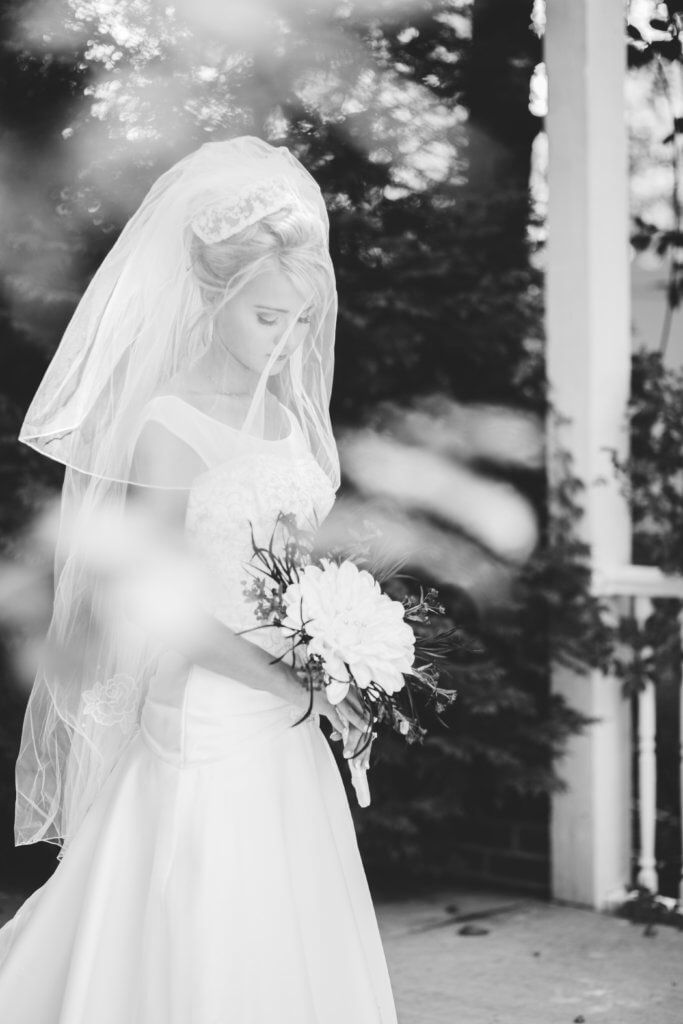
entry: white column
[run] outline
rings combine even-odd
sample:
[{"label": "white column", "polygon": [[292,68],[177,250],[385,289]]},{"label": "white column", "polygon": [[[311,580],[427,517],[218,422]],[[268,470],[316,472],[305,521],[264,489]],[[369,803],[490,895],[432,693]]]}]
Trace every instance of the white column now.
[{"label": "white column", "polygon": [[[639,844],[637,882],[654,893],[658,893],[658,876],[656,868],[656,825],[657,791],[656,738],[657,729],[655,685],[649,678],[637,698],[638,715],[637,722],[638,814]],[[646,622],[653,612],[653,602],[648,596],[636,596],[633,601],[635,618],[640,630],[644,630]]]},{"label": "white column", "polygon": [[[568,423],[558,426],[549,422],[548,469],[552,481],[558,472],[555,456],[558,445],[572,453],[575,472],[586,484],[582,533],[596,561],[614,564],[630,563],[631,539],[628,511],[611,468],[607,448],[626,453],[625,410],[628,397],[631,352],[629,286],[627,162],[624,104],[625,49],[623,0],[548,0],[546,37],[549,107],[547,120],[549,159],[549,239],[547,285],[547,360],[551,402]],[[627,702],[622,699],[620,682],[593,672],[582,675],[560,666],[553,668],[552,688],[576,708],[601,720],[573,742],[559,769],[569,789],[552,800],[552,885],[555,898],[596,907],[605,906],[608,896],[629,881],[630,720]]]},{"label": "white column", "polygon": [[657,783],[656,760],[656,704],[655,687],[653,681],[647,681],[644,688],[638,695],[638,738],[637,747],[638,757],[639,827],[640,847],[638,855],[638,865],[637,882],[654,893],[658,893],[658,878],[656,856],[656,799]]},{"label": "white column", "polygon": [[[681,824],[681,846],[682,854],[680,868],[679,895],[679,901],[683,907],[683,664],[682,662],[679,689],[679,732],[680,754],[679,774],[680,782],[680,801],[679,812]],[[679,614],[679,620],[681,640],[681,644],[683,648],[683,609]]]}]

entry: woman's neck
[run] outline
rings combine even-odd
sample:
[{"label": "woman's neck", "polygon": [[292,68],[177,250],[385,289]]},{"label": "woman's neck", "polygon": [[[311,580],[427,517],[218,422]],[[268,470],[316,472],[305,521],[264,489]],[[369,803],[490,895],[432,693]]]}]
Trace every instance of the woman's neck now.
[{"label": "woman's neck", "polygon": [[215,393],[227,395],[240,395],[253,396],[259,381],[259,375],[235,357],[225,345],[215,339],[209,347],[195,363],[194,368],[210,386]]}]

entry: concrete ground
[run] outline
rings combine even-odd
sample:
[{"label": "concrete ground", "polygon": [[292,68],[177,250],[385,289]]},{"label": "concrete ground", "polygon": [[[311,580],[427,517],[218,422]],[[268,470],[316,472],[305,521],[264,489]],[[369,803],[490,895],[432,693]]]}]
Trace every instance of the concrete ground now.
[{"label": "concrete ground", "polygon": [[[644,928],[614,917],[519,896],[462,889],[401,900],[376,897],[375,903],[397,1005],[399,1024],[683,1024],[683,933],[671,927],[658,927],[653,937],[644,936]],[[22,897],[0,893],[0,924],[17,908]],[[476,934],[460,934],[463,928]]]},{"label": "concrete ground", "polygon": [[[683,933],[670,926],[658,926],[653,937],[645,937],[643,927],[609,915],[539,901],[531,898],[462,890],[442,893],[399,902],[376,899],[376,907],[398,1009],[399,1024],[683,1024]],[[486,934],[458,934],[461,928],[486,930]]]}]

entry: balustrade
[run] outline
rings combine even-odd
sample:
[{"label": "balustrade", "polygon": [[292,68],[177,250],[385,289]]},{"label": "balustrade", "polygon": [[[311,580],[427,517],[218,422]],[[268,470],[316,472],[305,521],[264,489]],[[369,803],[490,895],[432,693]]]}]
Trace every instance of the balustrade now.
[{"label": "balustrade", "polygon": [[[659,890],[656,842],[657,808],[657,742],[656,681],[647,678],[643,687],[633,699],[636,706],[636,724],[635,748],[637,760],[637,778],[638,848],[636,852],[636,883],[656,894]],[[626,566],[595,566],[593,573],[593,593],[597,596],[615,599],[617,615],[630,614],[642,630],[652,613],[654,600],[665,598],[680,601],[678,620],[683,645],[683,576],[665,574],[656,567],[630,565]],[[679,816],[681,824],[681,847],[683,851],[683,664],[679,672],[678,715],[678,763],[671,766],[671,770],[679,772]],[[679,900],[683,906],[683,856],[680,867]]]}]

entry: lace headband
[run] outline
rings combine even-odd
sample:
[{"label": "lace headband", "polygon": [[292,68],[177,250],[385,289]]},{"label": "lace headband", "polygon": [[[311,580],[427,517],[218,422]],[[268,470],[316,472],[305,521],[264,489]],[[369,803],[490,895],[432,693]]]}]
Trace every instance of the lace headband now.
[{"label": "lace headband", "polygon": [[241,190],[231,197],[223,197],[203,207],[191,221],[192,230],[204,242],[208,244],[224,240],[266,216],[286,207],[310,212],[286,180],[278,178],[262,180]]}]

